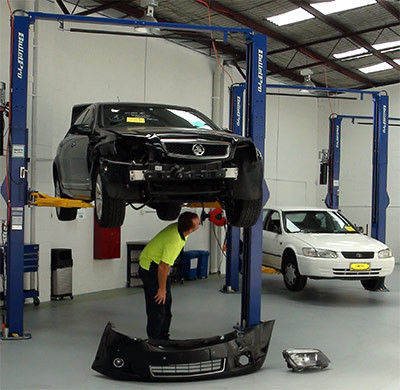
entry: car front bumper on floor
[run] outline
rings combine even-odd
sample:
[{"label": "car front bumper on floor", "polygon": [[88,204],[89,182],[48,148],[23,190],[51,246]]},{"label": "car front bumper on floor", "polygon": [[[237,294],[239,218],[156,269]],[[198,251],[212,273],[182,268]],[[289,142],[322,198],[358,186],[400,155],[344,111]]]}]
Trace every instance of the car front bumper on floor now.
[{"label": "car front bumper on floor", "polygon": [[[370,259],[347,259],[339,257],[334,259],[322,258],[315,258],[303,256],[298,254],[297,257],[298,266],[300,274],[305,276],[319,278],[355,279],[383,277],[390,275],[393,272],[395,261],[394,257],[383,259],[374,258]],[[360,266],[356,267],[358,263]]]},{"label": "car front bumper on floor", "polygon": [[237,330],[224,335],[205,339],[183,340],[144,340],[136,338],[131,338],[115,331],[113,325],[109,322],[105,329],[94,361],[92,365],[92,369],[114,379],[123,380],[170,381],[183,381],[205,379],[210,379],[247,374],[257,370],[262,366],[267,354],[273,327],[275,321],[271,320],[241,331]]}]

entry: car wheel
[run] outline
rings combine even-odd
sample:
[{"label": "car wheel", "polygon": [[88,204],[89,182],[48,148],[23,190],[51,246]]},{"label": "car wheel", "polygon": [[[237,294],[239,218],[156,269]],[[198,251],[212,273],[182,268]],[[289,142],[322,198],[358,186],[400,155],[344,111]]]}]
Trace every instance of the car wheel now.
[{"label": "car wheel", "polygon": [[257,221],[260,215],[262,208],[262,199],[248,200],[234,199],[226,208],[226,213],[228,221],[232,226],[247,228],[253,226]]},{"label": "car wheel", "polygon": [[[70,208],[56,207],[56,212],[57,218],[61,221],[68,221],[75,220],[77,215],[78,208]],[[56,176],[54,181],[55,187],[55,197],[62,198],[68,198],[62,193],[60,182],[57,176]]]},{"label": "car wheel", "polygon": [[109,197],[106,189],[106,185],[99,169],[96,174],[94,194],[95,200],[95,211],[98,223],[100,227],[108,228],[112,228],[119,227],[123,224],[125,216],[125,202],[126,201]]},{"label": "car wheel", "polygon": [[302,276],[299,272],[298,267],[296,259],[294,255],[290,255],[283,260],[282,271],[284,282],[287,288],[291,291],[300,291],[304,289],[306,285],[307,281],[307,276]]},{"label": "car wheel", "polygon": [[177,219],[180,213],[181,209],[180,204],[170,203],[172,204],[166,203],[161,203],[155,207],[156,209],[157,215],[160,220],[170,221],[175,220]]},{"label": "car wheel", "polygon": [[362,285],[364,288],[365,289],[369,291],[376,291],[384,287],[385,277],[380,277],[376,278],[363,280],[360,281]]}]

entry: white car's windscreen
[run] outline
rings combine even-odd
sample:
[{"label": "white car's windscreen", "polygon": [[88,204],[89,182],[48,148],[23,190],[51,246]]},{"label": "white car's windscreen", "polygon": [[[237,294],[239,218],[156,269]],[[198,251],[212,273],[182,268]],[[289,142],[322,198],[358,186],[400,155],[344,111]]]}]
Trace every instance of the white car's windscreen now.
[{"label": "white car's windscreen", "polygon": [[348,221],[348,220],[338,213],[333,211],[317,211],[313,210],[311,211],[288,211],[283,213],[284,218],[285,230],[290,233],[302,232],[305,233],[357,233],[355,226]]}]

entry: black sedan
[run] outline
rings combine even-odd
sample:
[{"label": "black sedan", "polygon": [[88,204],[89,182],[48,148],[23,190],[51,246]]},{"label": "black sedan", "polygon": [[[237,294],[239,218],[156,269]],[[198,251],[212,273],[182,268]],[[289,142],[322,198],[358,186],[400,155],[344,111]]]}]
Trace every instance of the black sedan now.
[{"label": "black sedan", "polygon": [[[94,200],[97,219],[101,227],[118,227],[123,224],[126,204],[136,208],[146,206],[156,209],[159,219],[172,221],[178,217],[182,204],[189,202],[219,202],[226,212],[229,223],[235,226],[248,227],[254,225],[260,214],[262,206],[263,163],[260,153],[249,138],[241,137],[220,129],[208,118],[192,108],[155,104],[119,103],[97,103],[74,105],[72,112],[71,127],[59,145],[53,166],[53,175],[56,196],[84,200],[90,202]],[[76,219],[77,208],[57,208],[57,215],[60,220],[66,221]]]}]

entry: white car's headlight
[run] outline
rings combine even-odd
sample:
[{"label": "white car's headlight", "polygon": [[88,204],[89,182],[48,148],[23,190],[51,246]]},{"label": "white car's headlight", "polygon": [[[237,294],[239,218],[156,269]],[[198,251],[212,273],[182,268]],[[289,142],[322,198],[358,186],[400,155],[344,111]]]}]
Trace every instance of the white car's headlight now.
[{"label": "white car's headlight", "polygon": [[383,250],[382,250],[378,252],[378,258],[384,259],[382,258],[388,258],[392,257],[392,253],[390,249],[388,248]]},{"label": "white car's headlight", "polygon": [[303,254],[306,256],[310,257],[329,258],[336,258],[338,257],[336,252],[331,250],[314,248],[309,248],[305,247],[307,248],[302,248]]}]

